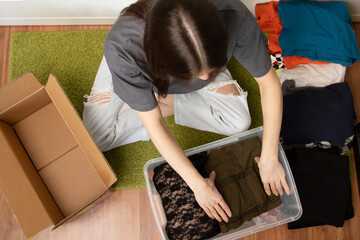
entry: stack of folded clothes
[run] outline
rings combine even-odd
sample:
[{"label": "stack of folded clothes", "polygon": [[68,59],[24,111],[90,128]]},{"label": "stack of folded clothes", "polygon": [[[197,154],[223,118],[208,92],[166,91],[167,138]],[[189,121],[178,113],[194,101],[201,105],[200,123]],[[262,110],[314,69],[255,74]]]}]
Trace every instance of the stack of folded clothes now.
[{"label": "stack of folded clothes", "polygon": [[292,79],[296,82],[296,87],[309,86],[324,87],[328,85],[344,81],[346,66],[350,66],[360,60],[360,54],[357,43],[355,34],[350,25],[352,21],[347,7],[344,2],[327,2],[295,1],[283,2],[273,1],[256,5],[255,10],[257,21],[261,30],[268,36],[269,42],[268,49],[271,55],[273,66],[276,69],[281,82]]},{"label": "stack of folded clothes", "polygon": [[351,18],[345,2],[284,1],[272,1],[263,4],[259,4],[255,6],[256,17],[260,28],[267,34],[269,41],[268,50],[272,55],[273,65],[282,84],[283,96],[283,115],[281,131],[281,137],[286,154],[292,170],[303,209],[303,215],[299,220],[288,224],[290,229],[322,225],[332,225],[340,228],[346,219],[353,217],[353,213],[349,174],[349,158],[342,155],[347,152],[354,136],[354,129],[355,117],[353,100],[348,84],[344,82],[346,66],[350,66],[360,60],[360,53],[354,32],[351,27]]},{"label": "stack of folded clothes", "polygon": [[247,221],[251,220],[260,215],[270,221],[277,222],[276,217],[263,215],[282,204],[280,197],[274,195],[268,196],[263,188],[257,164],[253,158],[260,155],[261,151],[261,141],[257,136],[231,145],[196,154],[189,157],[190,161],[194,164],[195,168],[206,178],[212,171],[216,172],[215,184],[217,188],[230,208],[232,215],[228,223],[222,222],[219,223],[215,220],[210,219],[197,203],[194,194],[188,186],[182,179],[167,163],[159,166],[154,169],[153,181],[156,189],[160,195],[167,219],[167,223],[165,229],[169,239],[205,239],[213,237],[221,232],[224,233],[237,228]]},{"label": "stack of folded clothes", "polygon": [[303,216],[298,220],[287,225],[291,229],[321,225],[331,225],[341,227],[346,219],[353,217],[350,181],[349,174],[349,158],[342,155],[346,150],[354,135],[353,125],[355,120],[354,106],[351,93],[346,81],[321,88],[308,87],[296,90],[292,89],[288,95],[284,95],[283,102],[284,106],[281,133],[284,149],[288,149],[286,155],[291,167],[303,209]]}]

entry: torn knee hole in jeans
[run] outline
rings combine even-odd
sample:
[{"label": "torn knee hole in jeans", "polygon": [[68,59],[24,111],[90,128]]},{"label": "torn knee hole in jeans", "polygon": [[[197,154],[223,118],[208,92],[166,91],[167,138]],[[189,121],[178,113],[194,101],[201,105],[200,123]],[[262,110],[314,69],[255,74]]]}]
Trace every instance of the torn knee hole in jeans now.
[{"label": "torn knee hole in jeans", "polygon": [[[206,90],[213,92],[216,92],[225,95],[232,95],[239,96],[243,94],[244,92],[239,85],[236,80],[228,80],[224,81],[216,82],[207,87]],[[236,89],[233,88],[235,87]],[[231,86],[232,85],[234,86]]]},{"label": "torn knee hole in jeans", "polygon": [[102,104],[109,103],[111,99],[111,92],[108,90],[93,90],[95,91],[91,91],[90,95],[84,95],[85,98],[87,98],[88,102],[93,103],[97,103],[101,105]]}]

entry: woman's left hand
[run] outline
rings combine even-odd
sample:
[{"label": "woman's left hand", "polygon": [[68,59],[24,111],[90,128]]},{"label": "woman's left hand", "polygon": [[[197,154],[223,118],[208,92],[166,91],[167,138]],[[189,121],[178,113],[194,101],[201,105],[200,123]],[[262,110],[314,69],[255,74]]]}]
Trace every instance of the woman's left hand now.
[{"label": "woman's left hand", "polygon": [[283,195],[284,191],[283,192],[283,187],[287,195],[291,194],[290,193],[290,190],[285,178],[285,174],[283,166],[281,164],[278,159],[277,155],[270,158],[267,156],[266,158],[262,156],[260,157],[255,157],[255,161],[259,164],[258,165],[260,172],[261,179],[263,183],[265,191],[268,195],[271,195],[271,190],[276,196],[280,195],[278,194]]}]

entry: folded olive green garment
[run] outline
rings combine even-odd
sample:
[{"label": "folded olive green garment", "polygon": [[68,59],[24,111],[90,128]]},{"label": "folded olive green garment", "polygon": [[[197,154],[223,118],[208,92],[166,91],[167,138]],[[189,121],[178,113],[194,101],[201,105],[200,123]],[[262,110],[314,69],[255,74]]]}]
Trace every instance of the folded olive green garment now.
[{"label": "folded olive green garment", "polygon": [[215,171],[216,175],[215,184],[218,190],[222,195],[225,201],[231,209],[232,215],[228,223],[220,222],[220,227],[222,232],[226,232],[230,230],[238,227],[245,222],[253,218],[278,206],[282,203],[280,197],[274,195],[268,196],[265,192],[261,180],[257,164],[254,159],[256,156],[260,156],[261,150],[261,142],[258,137],[255,137],[224,147],[212,150],[209,154],[205,167],[206,174],[210,174],[211,171]]}]

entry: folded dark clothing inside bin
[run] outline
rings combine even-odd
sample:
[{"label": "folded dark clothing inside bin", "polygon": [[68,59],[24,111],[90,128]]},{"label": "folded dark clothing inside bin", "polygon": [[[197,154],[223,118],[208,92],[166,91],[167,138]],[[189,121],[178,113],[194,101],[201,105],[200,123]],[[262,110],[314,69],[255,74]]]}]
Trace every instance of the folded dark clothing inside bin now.
[{"label": "folded dark clothing inside bin", "polygon": [[349,177],[349,162],[348,158],[323,149],[312,149],[296,147],[285,151],[288,160],[291,167],[303,210],[303,214],[299,220],[288,224],[288,229],[294,229],[322,225],[332,225],[338,227],[342,227],[345,220],[354,217],[352,204],[350,180]]},{"label": "folded dark clothing inside bin", "polygon": [[230,230],[238,227],[245,222],[253,218],[278,206],[282,203],[280,197],[273,195],[269,196],[265,193],[257,164],[254,159],[256,156],[260,156],[261,150],[261,141],[257,136],[249,139],[227,146],[212,150],[208,155],[208,159],[205,165],[205,170],[206,174],[210,174],[211,170],[216,172],[215,184],[218,190],[222,195],[225,201],[231,209],[232,215],[228,223],[220,222],[220,227],[222,232],[226,232]]},{"label": "folded dark clothing inside bin", "polygon": [[[208,239],[220,233],[220,230],[218,222],[209,218],[204,211],[198,204],[192,191],[181,177],[173,170],[169,164],[162,164],[154,169],[153,181],[156,189],[161,197],[167,220],[167,224],[165,229],[168,237],[170,240],[175,239],[189,240]],[[197,169],[202,175],[207,155],[206,151],[198,154],[193,155],[189,158]]]}]

